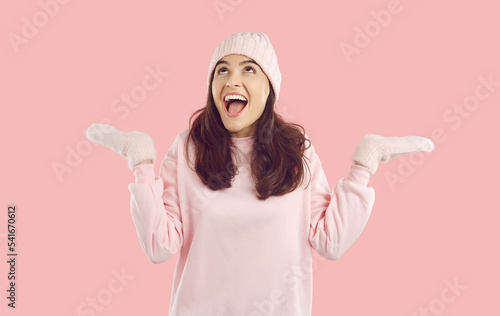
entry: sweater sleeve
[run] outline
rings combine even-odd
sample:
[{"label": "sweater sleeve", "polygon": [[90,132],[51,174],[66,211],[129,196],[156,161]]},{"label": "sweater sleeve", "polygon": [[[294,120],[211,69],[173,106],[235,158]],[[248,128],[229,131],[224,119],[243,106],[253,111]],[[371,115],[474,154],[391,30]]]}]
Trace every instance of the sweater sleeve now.
[{"label": "sweater sleeve", "polygon": [[312,147],[312,154],[310,159],[312,180],[311,181],[311,222],[309,236],[309,242],[318,254],[329,260],[337,260],[352,245],[362,232],[369,218],[374,203],[375,195],[373,188],[367,186],[370,176],[369,170],[363,166],[352,164],[347,178],[341,178],[331,192],[331,190],[319,158]]},{"label": "sweater sleeve", "polygon": [[135,166],[133,170],[135,177],[135,183],[130,183],[129,188],[131,195],[131,212],[141,246],[150,261],[156,264],[161,263],[171,258],[181,247],[183,243],[182,223],[177,190],[177,162],[175,152],[176,140],[167,154],[161,165],[159,177],[155,177],[154,168],[154,164],[144,164]]}]

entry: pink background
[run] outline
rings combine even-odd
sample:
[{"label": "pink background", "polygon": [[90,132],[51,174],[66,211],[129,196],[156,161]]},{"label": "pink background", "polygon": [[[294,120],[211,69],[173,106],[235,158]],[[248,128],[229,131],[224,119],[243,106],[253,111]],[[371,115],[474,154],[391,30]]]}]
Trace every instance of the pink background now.
[{"label": "pink background", "polygon": [[[140,130],[153,136],[160,160],[178,133],[188,127],[189,116],[206,100],[208,63],[215,48],[228,34],[241,31],[262,31],[268,34],[276,51],[283,78],[277,109],[287,120],[304,126],[320,157],[332,188],[349,170],[351,154],[364,134],[374,133],[386,136],[420,135],[434,139],[437,149],[430,155],[403,155],[381,165],[368,184],[375,189],[376,199],[371,217],[361,236],[339,261],[318,260],[314,275],[313,315],[422,315],[425,308],[430,315],[498,315],[499,274],[498,237],[498,154],[500,83],[499,4],[493,1],[296,1],[231,0],[183,1],[70,1],[61,5],[53,0],[2,2],[0,9],[2,113],[1,122],[3,175],[0,222],[0,315],[167,315],[176,256],[159,266],[150,263],[140,247],[130,212],[129,184],[135,180],[126,160],[103,146],[88,143],[83,133],[91,123],[107,122],[124,131]],[[7,308],[7,206],[17,204],[17,309]],[[124,95],[139,95],[149,66],[168,74],[134,106],[114,103]],[[347,57],[341,50],[342,42],[358,50]],[[59,175],[53,170],[55,165],[66,165],[67,171]],[[464,287],[453,292],[447,284],[454,281]],[[214,5],[225,5],[228,10],[219,15]],[[131,277],[121,283],[116,275],[123,272]],[[359,33],[370,34],[363,48]],[[482,83],[490,76],[493,83],[489,89]],[[91,307],[88,300],[95,300],[97,307]],[[38,26],[28,27],[35,19]]]}]

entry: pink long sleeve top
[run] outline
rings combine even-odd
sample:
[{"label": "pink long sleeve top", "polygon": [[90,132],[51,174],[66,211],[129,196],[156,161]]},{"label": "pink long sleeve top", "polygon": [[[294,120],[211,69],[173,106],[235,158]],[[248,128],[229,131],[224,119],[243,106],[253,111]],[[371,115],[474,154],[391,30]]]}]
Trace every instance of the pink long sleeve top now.
[{"label": "pink long sleeve top", "polygon": [[353,163],[347,177],[339,180],[332,191],[312,143],[305,155],[310,159],[310,175],[306,167],[306,178],[301,186],[292,192],[281,196],[271,196],[266,201],[257,200],[255,186],[251,178],[250,159],[253,137],[232,138],[237,148],[235,163],[239,171],[233,180],[231,188],[214,191],[203,184],[195,172],[188,167],[183,148],[190,129],[186,129],[177,136],[161,164],[159,176],[155,177],[154,164],[144,164],[134,167],[135,183],[130,183],[128,187],[131,193],[131,212],[141,246],[151,263],[162,263],[179,252],[174,274],[169,310],[169,316],[310,316],[312,311],[312,248],[325,259],[336,260],[355,242],[368,221],[374,202],[375,194],[373,188],[367,186],[370,176],[367,168]]}]

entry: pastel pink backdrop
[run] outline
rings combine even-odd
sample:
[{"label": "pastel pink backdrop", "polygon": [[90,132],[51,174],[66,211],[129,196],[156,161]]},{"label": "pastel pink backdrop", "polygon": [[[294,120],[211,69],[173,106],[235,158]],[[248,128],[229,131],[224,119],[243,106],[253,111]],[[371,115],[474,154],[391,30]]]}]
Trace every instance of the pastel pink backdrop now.
[{"label": "pastel pink backdrop", "polygon": [[[269,35],[277,54],[283,78],[277,111],[290,121],[304,126],[318,153],[332,188],[349,170],[351,154],[364,134],[375,133],[387,136],[417,135],[435,138],[436,150],[430,155],[404,155],[379,166],[369,185],[375,189],[376,199],[371,218],[359,239],[337,262],[315,257],[313,315],[423,315],[423,308],[431,315],[498,315],[499,258],[498,253],[498,163],[500,54],[498,3],[491,1],[313,1],[213,0],[203,1],[68,1],[64,5],[52,0],[25,0],[0,4],[2,114],[1,119],[3,184],[1,192],[0,253],[1,315],[167,315],[176,256],[160,265],[150,263],[140,247],[130,212],[129,183],[135,181],[125,159],[104,147],[86,143],[83,131],[91,124],[106,121],[123,131],[141,130],[153,136],[160,162],[178,132],[188,127],[189,116],[206,101],[208,64],[214,49],[229,34],[240,31],[264,31]],[[17,204],[17,309],[7,308],[7,205]],[[135,106],[115,103],[124,95],[139,94],[149,66],[167,74]],[[347,58],[340,45],[355,45],[360,31],[371,34],[365,44]],[[10,41],[35,19],[38,27],[16,45]],[[473,102],[477,87],[482,92],[479,104],[469,103],[464,111],[463,101]],[[489,78],[497,83],[488,90],[478,77]],[[55,164],[66,165],[66,172],[58,175],[53,169]],[[448,280],[466,288],[450,290]],[[225,6],[226,11],[219,15],[215,5]],[[460,104],[461,112],[454,112],[455,104]],[[130,278],[120,281],[122,272]],[[380,10],[391,13],[390,20]]]}]

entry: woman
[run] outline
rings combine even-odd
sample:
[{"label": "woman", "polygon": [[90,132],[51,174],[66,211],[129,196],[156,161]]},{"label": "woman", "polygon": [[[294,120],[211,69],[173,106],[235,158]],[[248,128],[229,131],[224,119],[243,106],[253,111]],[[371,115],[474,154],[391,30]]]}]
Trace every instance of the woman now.
[{"label": "woman", "polygon": [[374,201],[374,189],[367,187],[370,176],[375,173],[378,164],[403,153],[434,150],[430,139],[419,137],[386,137],[370,134],[363,138],[352,157],[353,163],[347,177],[340,179],[332,192],[319,159],[302,126],[285,122],[273,111],[280,92],[281,77],[275,52],[267,35],[261,32],[241,32],[230,35],[216,49],[209,64],[207,105],[193,114],[190,128],[178,134],[162,163],[158,178],[154,172],[155,152],[153,142],[147,134],[138,132],[123,133],[108,125],[94,124],[87,131],[88,138],[105,145],[127,158],[136,182],[130,184],[132,214],[141,246],[152,263],[164,262],[179,252],[173,283],[169,315],[288,315],[311,315],[312,301],[312,249],[327,259],[336,260],[351,246],[361,233],[370,215]]}]

